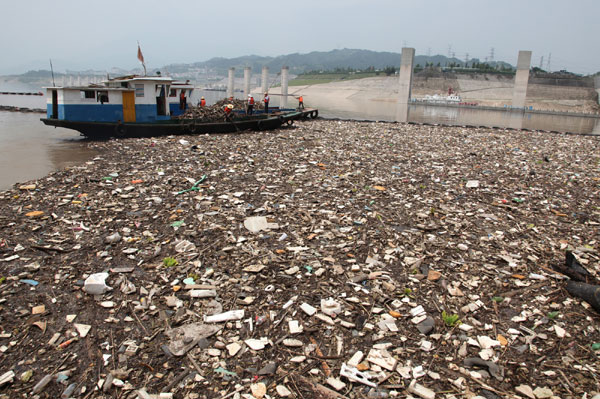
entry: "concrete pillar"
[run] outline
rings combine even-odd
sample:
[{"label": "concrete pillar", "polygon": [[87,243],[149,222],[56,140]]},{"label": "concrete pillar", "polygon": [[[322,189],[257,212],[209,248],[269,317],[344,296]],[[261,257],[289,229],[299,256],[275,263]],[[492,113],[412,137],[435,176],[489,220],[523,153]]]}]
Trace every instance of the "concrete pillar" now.
[{"label": "concrete pillar", "polygon": [[411,95],[412,77],[414,66],[413,67],[414,62],[415,48],[407,48],[402,48],[401,62],[399,74],[399,90],[398,107],[396,119],[400,122],[408,122],[408,104],[410,103]]},{"label": "concrete pillar", "polygon": [[246,99],[248,95],[249,93],[250,95],[250,84],[251,72],[251,68],[249,67],[245,67],[244,70],[244,99]]},{"label": "concrete pillar", "polygon": [[264,93],[268,91],[269,86],[268,81],[268,75],[269,69],[267,66],[263,66],[262,70],[262,74],[261,81],[262,79],[261,86],[262,93],[264,96]]},{"label": "concrete pillar", "polygon": [[526,93],[527,89],[532,52],[530,51],[519,51],[517,65],[517,69],[514,82],[513,97],[512,106],[515,108],[524,108],[525,106]]},{"label": "concrete pillar", "polygon": [[288,106],[288,83],[289,67],[285,66],[283,66],[281,72],[281,95],[280,108],[287,108]]},{"label": "concrete pillar", "polygon": [[598,94],[598,102],[600,105],[600,74],[598,77],[597,75],[594,79],[595,88]]},{"label": "concrete pillar", "polygon": [[233,97],[234,95],[234,78],[235,68],[231,67],[228,72],[228,79],[227,94],[227,98]]},{"label": "concrete pillar", "polygon": [[411,96],[411,90],[413,69],[415,50],[414,48],[402,48],[401,62],[399,76],[399,103],[409,103]]}]

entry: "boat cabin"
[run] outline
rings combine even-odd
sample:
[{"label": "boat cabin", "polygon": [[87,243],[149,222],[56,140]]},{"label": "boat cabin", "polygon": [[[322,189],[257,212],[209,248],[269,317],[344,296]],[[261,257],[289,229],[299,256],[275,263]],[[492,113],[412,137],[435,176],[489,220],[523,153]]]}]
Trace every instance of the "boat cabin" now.
[{"label": "boat cabin", "polygon": [[53,119],[86,122],[151,122],[170,119],[171,117],[183,114],[188,106],[194,87],[188,83],[175,82],[172,78],[159,76],[125,76],[104,81],[101,85],[93,85],[77,87],[46,87],[47,93],[47,119]]}]

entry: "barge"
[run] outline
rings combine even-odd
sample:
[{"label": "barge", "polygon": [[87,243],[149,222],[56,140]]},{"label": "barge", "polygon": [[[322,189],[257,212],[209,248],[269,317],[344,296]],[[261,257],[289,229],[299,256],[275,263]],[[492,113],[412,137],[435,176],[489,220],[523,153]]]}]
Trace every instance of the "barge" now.
[{"label": "barge", "polygon": [[113,137],[149,137],[176,134],[229,133],[250,130],[258,131],[275,129],[285,124],[292,124],[294,120],[305,118],[316,118],[319,114],[317,109],[278,109],[273,112],[248,115],[238,112],[224,117],[222,121],[207,122],[202,120],[181,118],[188,106],[194,87],[187,82],[176,82],[171,77],[134,75],[110,79],[100,84],[94,84],[87,86],[61,87],[46,87],[47,95],[46,118],[40,119],[46,125],[77,130],[83,136],[94,139],[105,139]]}]

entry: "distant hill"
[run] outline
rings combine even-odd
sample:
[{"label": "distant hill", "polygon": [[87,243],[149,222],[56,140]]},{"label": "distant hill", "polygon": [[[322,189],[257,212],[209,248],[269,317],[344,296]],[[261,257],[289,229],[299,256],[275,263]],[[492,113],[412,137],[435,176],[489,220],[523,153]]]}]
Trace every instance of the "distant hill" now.
[{"label": "distant hill", "polygon": [[[328,71],[338,68],[366,69],[370,67],[381,69],[390,66],[400,67],[401,53],[385,52],[379,52],[367,50],[349,49],[341,49],[324,52],[312,52],[305,54],[296,53],[274,57],[246,56],[234,58],[213,58],[206,61],[189,64],[175,64],[163,66],[171,73],[185,73],[193,69],[202,69],[209,70],[219,75],[226,75],[229,68],[236,67],[236,74],[243,74],[244,67],[250,67],[254,73],[259,73],[263,66],[268,66],[271,71],[277,71],[287,65],[290,69],[290,73],[297,74],[310,71],[317,71],[321,70]],[[431,56],[417,55],[413,64],[424,66],[428,64],[438,65],[443,67],[450,64],[464,65],[464,60],[438,55]],[[510,64],[503,62],[491,62],[491,66],[499,65],[512,68]],[[467,61],[470,63],[479,62],[478,58]]]},{"label": "distant hill", "polygon": [[[371,67],[378,70],[382,70],[387,67],[400,67],[401,53],[375,51],[355,49],[338,49],[325,52],[312,52],[304,54],[296,53],[272,57],[266,57],[251,55],[234,58],[213,58],[206,61],[185,64],[181,63],[166,65],[157,69],[148,70],[148,74],[153,74],[158,70],[162,71],[181,79],[196,79],[200,76],[227,76],[228,68],[236,67],[236,76],[242,76],[244,67],[250,67],[254,74],[259,74],[264,66],[268,66],[271,73],[276,73],[284,66],[289,66],[291,74],[297,74],[313,71],[331,71],[337,68],[342,69],[366,70]],[[459,67],[464,65],[465,60],[438,55],[429,56],[423,55],[416,55],[414,62],[415,66],[438,66],[443,67],[451,65]],[[110,71],[110,76],[125,75],[135,73],[140,73],[140,68],[130,71],[119,68],[113,68],[109,71],[68,71],[63,74],[55,72],[55,78],[62,75],[75,76],[79,75],[104,77]],[[48,79],[50,71],[40,70],[10,77],[23,82],[31,83]],[[492,67],[514,68],[509,64],[500,61],[487,63]],[[478,59],[468,60],[469,66],[474,62],[479,63]]]}]

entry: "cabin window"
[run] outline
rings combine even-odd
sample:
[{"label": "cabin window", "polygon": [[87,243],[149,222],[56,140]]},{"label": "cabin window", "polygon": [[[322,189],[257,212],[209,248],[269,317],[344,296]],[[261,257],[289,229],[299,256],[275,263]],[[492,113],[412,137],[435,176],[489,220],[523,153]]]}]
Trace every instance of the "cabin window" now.
[{"label": "cabin window", "polygon": [[128,83],[126,82],[121,82],[121,87],[124,88],[128,88]]},{"label": "cabin window", "polygon": [[101,103],[102,104],[107,103],[109,102],[108,91],[98,91],[97,94],[97,101]]},{"label": "cabin window", "polygon": [[144,97],[144,84],[135,84],[135,89],[136,97]]},{"label": "cabin window", "polygon": [[177,90],[173,88],[170,89],[169,97],[176,97],[176,94]]},{"label": "cabin window", "polygon": [[81,98],[84,99],[94,99],[95,97],[95,92],[92,90],[82,90],[81,93]]}]

